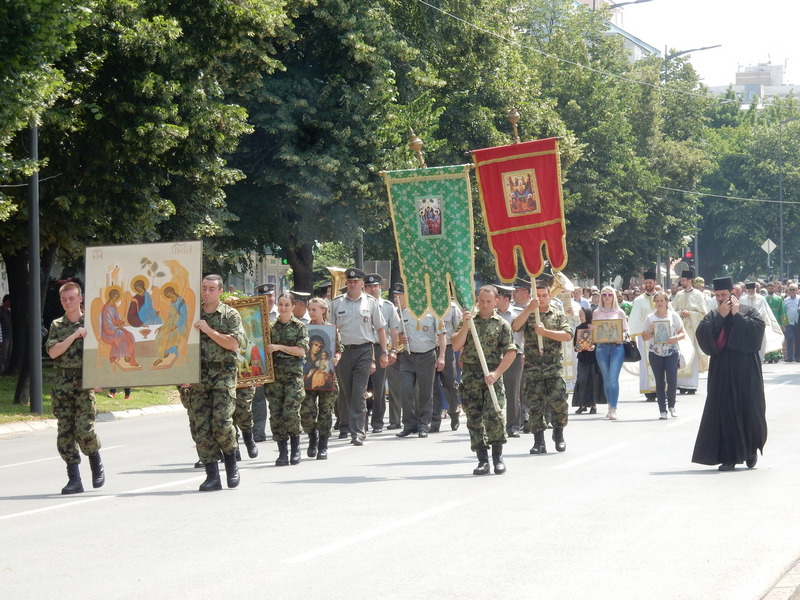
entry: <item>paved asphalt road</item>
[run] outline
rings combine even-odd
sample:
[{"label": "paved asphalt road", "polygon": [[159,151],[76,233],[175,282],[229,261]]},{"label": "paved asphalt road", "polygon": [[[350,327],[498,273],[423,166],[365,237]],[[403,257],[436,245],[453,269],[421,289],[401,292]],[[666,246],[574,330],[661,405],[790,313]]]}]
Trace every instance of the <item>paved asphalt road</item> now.
[{"label": "paved asphalt road", "polygon": [[798,395],[800,363],[764,365],[768,404],[769,440],[756,469],[725,473],[689,462],[705,395],[705,379],[697,396],[679,396],[679,418],[659,422],[656,404],[642,402],[635,378],[623,372],[619,422],[609,422],[601,416],[573,415],[566,431],[567,453],[556,454],[548,435],[549,455],[531,456],[532,435],[510,440],[506,447],[507,475],[475,477],[466,427],[421,438],[398,439],[390,432],[370,436],[361,449],[333,440],[328,462],[305,459],[294,467],[274,467],[275,444],[261,443],[259,458],[242,462],[242,484],[238,489],[202,494],[196,490],[204,475],[191,467],[196,458],[183,411],[98,423],[108,481],[101,490],[92,490],[87,460],[81,466],[87,492],[76,496],[60,496],[67,474],[55,450],[55,429],[0,436],[0,592],[3,598],[271,598],[478,598],[755,600],[763,598],[800,556],[800,439]]}]

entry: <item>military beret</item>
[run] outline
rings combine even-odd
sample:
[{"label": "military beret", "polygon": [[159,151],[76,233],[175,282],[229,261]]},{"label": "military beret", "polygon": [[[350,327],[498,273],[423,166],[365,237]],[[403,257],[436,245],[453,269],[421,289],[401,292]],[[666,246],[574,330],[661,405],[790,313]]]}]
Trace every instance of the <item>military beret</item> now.
[{"label": "military beret", "polygon": [[347,280],[352,280],[365,279],[366,275],[364,271],[360,269],[356,268],[350,268],[345,271],[345,275]]}]

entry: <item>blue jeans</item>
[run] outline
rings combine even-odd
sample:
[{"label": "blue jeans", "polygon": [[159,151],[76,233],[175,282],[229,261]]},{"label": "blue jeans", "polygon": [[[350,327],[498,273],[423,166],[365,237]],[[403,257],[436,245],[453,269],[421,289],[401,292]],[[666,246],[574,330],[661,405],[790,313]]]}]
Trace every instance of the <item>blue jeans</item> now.
[{"label": "blue jeans", "polygon": [[597,344],[595,350],[595,357],[603,378],[604,390],[609,408],[616,409],[619,395],[619,375],[622,367],[624,356],[624,350],[622,344],[606,343],[601,344]]},{"label": "blue jeans", "polygon": [[677,375],[679,364],[679,353],[675,352],[666,356],[660,356],[650,352],[649,355],[650,361],[650,365],[653,371],[655,379],[657,400],[660,412],[665,414],[667,407],[674,408],[675,404],[677,384]]}]

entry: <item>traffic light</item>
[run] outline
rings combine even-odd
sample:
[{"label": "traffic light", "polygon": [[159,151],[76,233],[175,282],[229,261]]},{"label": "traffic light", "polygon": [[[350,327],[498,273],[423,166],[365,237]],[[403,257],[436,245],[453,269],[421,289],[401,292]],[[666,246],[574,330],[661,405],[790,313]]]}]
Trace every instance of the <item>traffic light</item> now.
[{"label": "traffic light", "polygon": [[683,253],[682,259],[690,268],[694,268],[694,253],[690,248],[686,248]]}]

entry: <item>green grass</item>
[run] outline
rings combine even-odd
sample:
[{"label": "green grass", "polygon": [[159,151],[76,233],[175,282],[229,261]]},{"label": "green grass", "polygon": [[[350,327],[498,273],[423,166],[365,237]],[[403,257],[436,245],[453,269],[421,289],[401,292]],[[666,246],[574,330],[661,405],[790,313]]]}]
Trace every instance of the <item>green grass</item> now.
[{"label": "green grass", "polygon": [[[42,415],[31,413],[29,405],[18,405],[12,404],[17,383],[17,376],[0,376],[0,424],[29,420],[46,419],[53,419],[50,391],[54,375],[54,370],[46,366],[43,370],[43,400]],[[157,405],[171,404],[179,402],[178,393],[175,386],[165,386],[161,387],[132,388],[130,400],[125,400],[123,390],[118,388],[115,399],[109,398],[106,390],[96,393],[97,412],[107,412],[134,409]]]}]

